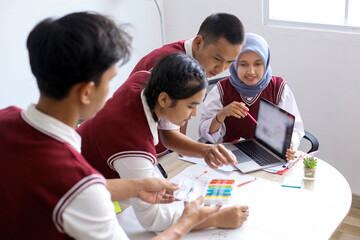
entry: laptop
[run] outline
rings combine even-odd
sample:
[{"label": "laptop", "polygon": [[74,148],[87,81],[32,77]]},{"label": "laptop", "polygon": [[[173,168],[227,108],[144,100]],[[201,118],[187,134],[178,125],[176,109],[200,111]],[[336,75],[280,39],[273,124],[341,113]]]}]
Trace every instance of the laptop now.
[{"label": "laptop", "polygon": [[293,129],[295,121],[295,117],[291,114],[282,109],[276,105],[263,98],[260,98],[258,113],[257,124],[255,128],[255,134],[254,138],[236,142],[234,143],[227,143],[223,144],[227,149],[231,150],[237,159],[238,163],[235,167],[244,173],[246,173],[262,169],[279,165],[286,163],[286,150],[290,147]]}]

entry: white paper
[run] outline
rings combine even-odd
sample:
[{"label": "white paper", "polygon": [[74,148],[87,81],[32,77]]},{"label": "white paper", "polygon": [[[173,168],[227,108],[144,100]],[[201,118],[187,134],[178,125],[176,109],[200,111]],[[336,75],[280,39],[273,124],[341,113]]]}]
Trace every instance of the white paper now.
[{"label": "white paper", "polygon": [[[205,166],[208,166],[205,161],[204,158],[199,158],[183,156],[179,156],[179,159],[182,160],[198,164]],[[219,170],[226,171],[232,171],[237,170],[233,165],[229,164],[228,166],[224,165],[222,167],[218,167]]]}]

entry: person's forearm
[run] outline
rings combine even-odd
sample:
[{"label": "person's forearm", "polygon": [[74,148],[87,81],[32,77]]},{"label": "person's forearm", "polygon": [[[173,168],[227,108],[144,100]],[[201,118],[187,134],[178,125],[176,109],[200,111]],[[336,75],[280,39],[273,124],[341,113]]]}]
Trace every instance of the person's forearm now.
[{"label": "person's forearm", "polygon": [[160,134],[162,142],[165,146],[178,153],[179,154],[191,157],[196,157],[200,158],[204,156],[206,152],[210,147],[209,145],[197,142],[193,140],[179,132],[175,130],[160,130]]},{"label": "person's forearm", "polygon": [[209,128],[209,132],[207,133],[212,134],[218,131],[225,119],[221,116],[220,112],[214,116],[212,120],[211,124]]},{"label": "person's forearm", "polygon": [[217,214],[212,214],[214,215],[209,216],[206,220],[199,224],[195,226],[191,229],[191,231],[194,230],[204,229],[212,227],[216,227],[218,226],[217,221]]},{"label": "person's forearm", "polygon": [[153,238],[157,240],[164,239],[179,239],[184,235],[189,232],[193,230],[197,230],[204,229],[212,227],[216,227],[218,226],[217,221],[217,215],[213,214],[204,221],[201,223],[195,226],[194,225],[189,219],[184,219],[180,218],[179,221],[172,226],[170,228],[163,232],[164,235],[161,234],[156,237],[160,238]]},{"label": "person's forearm", "polygon": [[191,220],[192,219],[186,219],[180,218],[177,222],[165,231],[160,234],[151,240],[163,240],[161,239],[168,240],[175,240],[179,239],[191,230],[194,224]]},{"label": "person's forearm", "polygon": [[111,198],[113,201],[130,198],[135,197],[136,197],[139,191],[139,188],[141,179],[108,179],[106,180],[108,189],[111,194]]}]

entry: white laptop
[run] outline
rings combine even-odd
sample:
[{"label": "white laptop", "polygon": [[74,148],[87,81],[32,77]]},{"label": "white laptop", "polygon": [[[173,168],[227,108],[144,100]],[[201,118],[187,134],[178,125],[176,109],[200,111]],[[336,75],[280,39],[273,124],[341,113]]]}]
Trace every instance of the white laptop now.
[{"label": "white laptop", "polygon": [[263,98],[260,99],[257,120],[257,124],[255,128],[255,136],[254,138],[241,141],[234,143],[225,143],[224,146],[233,152],[237,159],[238,163],[235,167],[244,173],[246,173],[262,169],[279,165],[286,163],[286,150],[290,147],[293,129],[295,121],[295,117],[291,114],[282,109],[276,105]]}]

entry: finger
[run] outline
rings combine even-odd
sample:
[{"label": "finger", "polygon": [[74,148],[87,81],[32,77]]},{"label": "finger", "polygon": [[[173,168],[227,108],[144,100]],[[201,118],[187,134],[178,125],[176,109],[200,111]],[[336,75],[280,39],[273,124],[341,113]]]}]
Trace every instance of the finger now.
[{"label": "finger", "polygon": [[247,116],[248,115],[246,111],[249,111],[245,109],[245,111],[243,107],[240,107],[237,111],[238,114],[243,118]]},{"label": "finger", "polygon": [[171,198],[175,196],[171,193],[172,194],[166,193],[161,196],[164,198]]},{"label": "finger", "polygon": [[217,167],[222,165],[220,165],[220,161],[219,163],[211,150],[210,149],[205,157],[205,161],[209,167],[210,166],[212,168],[219,168]]},{"label": "finger", "polygon": [[165,198],[161,199],[160,203],[164,204],[171,203],[177,200],[173,197],[171,198]]},{"label": "finger", "polygon": [[243,102],[234,102],[234,106],[235,105],[237,109],[249,111],[249,109],[247,108],[245,103]]},{"label": "finger", "polygon": [[237,109],[235,110],[230,114],[233,116],[239,118],[243,118],[247,116],[247,114],[243,111],[241,109]]},{"label": "finger", "polygon": [[241,108],[247,111],[249,111],[249,109],[244,102],[240,102]]},{"label": "finger", "polygon": [[237,103],[231,106],[233,107],[229,109],[229,112],[234,116],[239,118],[243,118],[247,116],[246,112],[245,114],[244,108],[245,110],[247,109],[246,106],[245,106],[241,103]]},{"label": "finger", "polygon": [[235,117],[239,119],[244,118],[236,111],[231,111],[230,113],[229,111],[229,116]]},{"label": "finger", "polygon": [[245,205],[241,206],[239,206],[240,211],[243,212],[247,212],[249,209],[249,207]]},{"label": "finger", "polygon": [[285,157],[286,155],[286,160],[291,160],[295,158],[296,151],[288,149],[287,149],[286,153]]},{"label": "finger", "polygon": [[219,168],[217,167],[221,165],[220,164],[215,158],[210,159],[206,158],[208,159],[205,159],[206,164],[211,168],[215,169]]},{"label": "finger", "polygon": [[198,204],[199,205],[201,205],[204,201],[205,197],[204,199],[204,196],[199,196],[194,202]]},{"label": "finger", "polygon": [[233,165],[239,164],[238,163],[235,156],[232,152],[228,150],[221,144],[219,144],[218,146],[217,144],[220,154],[221,152],[221,156],[223,156],[226,160],[228,162]]},{"label": "finger", "polygon": [[220,166],[224,165],[228,165],[229,163],[227,159],[223,156],[219,150],[218,146],[217,148],[216,146],[213,150],[213,153],[216,160],[221,164]]},{"label": "finger", "polygon": [[180,188],[179,187],[178,185],[167,180],[161,179],[159,180],[162,180],[162,187],[168,192],[172,192]]}]

